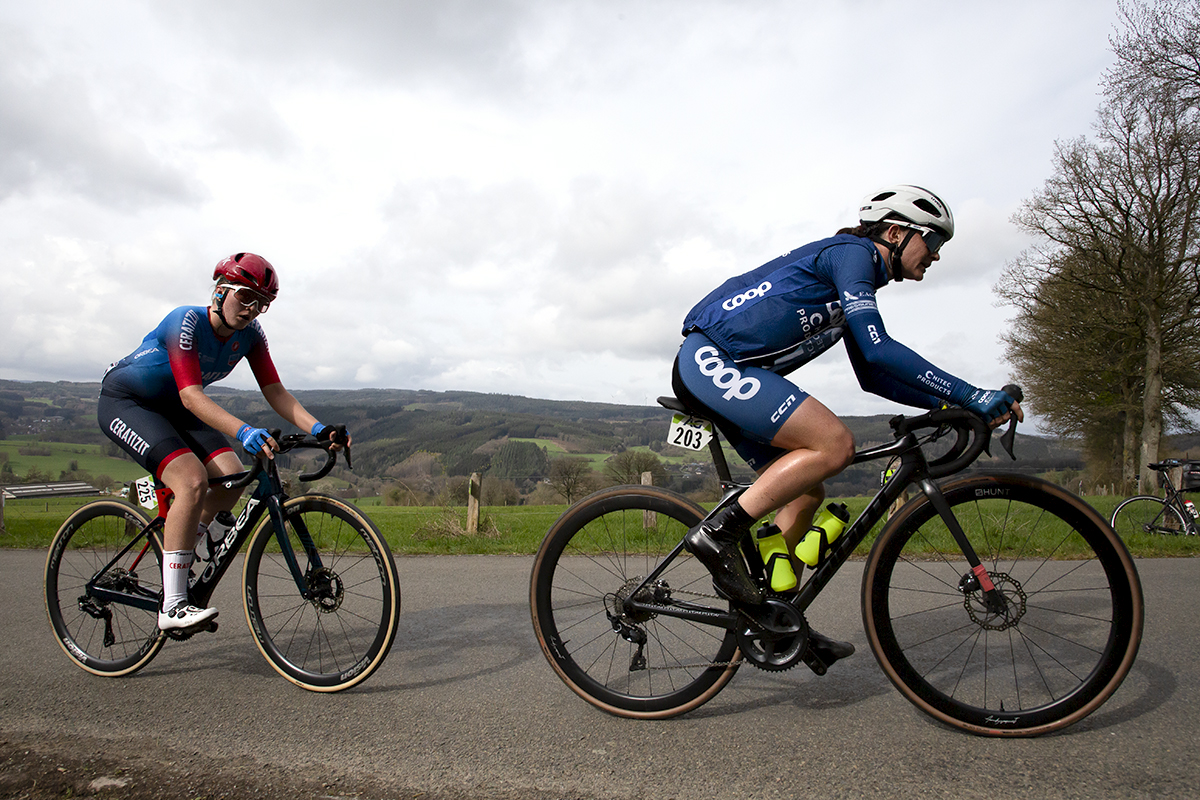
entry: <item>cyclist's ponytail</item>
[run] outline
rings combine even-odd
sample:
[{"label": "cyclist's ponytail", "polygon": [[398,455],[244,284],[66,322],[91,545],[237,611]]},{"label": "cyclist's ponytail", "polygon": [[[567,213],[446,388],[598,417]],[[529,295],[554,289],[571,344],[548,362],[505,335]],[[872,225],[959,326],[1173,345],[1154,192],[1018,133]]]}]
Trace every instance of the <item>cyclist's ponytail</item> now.
[{"label": "cyclist's ponytail", "polygon": [[846,227],[838,230],[836,235],[841,235],[846,234],[871,239],[881,236],[883,231],[895,221],[883,221],[868,223],[862,223],[853,227]]}]

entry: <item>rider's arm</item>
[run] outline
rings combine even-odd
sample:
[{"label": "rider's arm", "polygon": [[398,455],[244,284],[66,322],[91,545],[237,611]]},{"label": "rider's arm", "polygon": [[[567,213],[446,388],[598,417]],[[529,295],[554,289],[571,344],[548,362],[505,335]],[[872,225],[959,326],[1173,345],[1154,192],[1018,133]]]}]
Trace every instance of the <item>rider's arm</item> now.
[{"label": "rider's arm", "polygon": [[[862,388],[877,394],[882,383],[898,384],[910,390],[920,401],[918,407],[928,408],[937,405],[923,398],[929,397],[956,405],[966,405],[976,391],[976,387],[937,367],[909,348],[889,336],[877,307],[875,292],[876,271],[869,259],[861,257],[859,248],[833,248],[827,253],[838,260],[831,263],[829,272],[838,290],[846,320],[848,338],[852,338],[861,358],[854,363]],[[905,396],[915,396],[900,389]]]},{"label": "rider's arm", "polygon": [[898,382],[875,370],[869,365],[853,337],[849,336],[845,338],[846,349],[860,385],[864,390],[900,404],[918,408],[936,409],[943,403],[941,398],[923,391],[917,390]]},{"label": "rider's arm", "polygon": [[204,423],[231,437],[237,437],[240,429],[246,424],[227,411],[206,395],[199,383],[179,389],[180,399],[185,407]]}]

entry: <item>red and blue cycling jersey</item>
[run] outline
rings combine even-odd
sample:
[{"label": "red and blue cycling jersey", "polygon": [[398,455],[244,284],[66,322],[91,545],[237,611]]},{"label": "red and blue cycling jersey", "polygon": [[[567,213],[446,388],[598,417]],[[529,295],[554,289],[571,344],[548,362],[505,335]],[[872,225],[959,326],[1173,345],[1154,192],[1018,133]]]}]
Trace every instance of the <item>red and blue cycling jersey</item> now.
[{"label": "red and blue cycling jersey", "polygon": [[171,311],[133,352],[111,366],[105,376],[105,388],[118,390],[145,401],[178,401],[180,390],[193,385],[205,387],[228,376],[243,358],[248,361],[260,388],[280,381],[270,355],[266,338],[257,320],[226,338],[219,338],[210,324],[207,308],[197,306],[183,306]]},{"label": "red and blue cycling jersey", "polygon": [[728,354],[739,367],[758,367],[783,376],[818,356],[843,339],[862,389],[906,405],[932,409],[944,401],[962,406],[977,388],[937,367],[888,335],[876,303],[876,291],[888,283],[889,278],[879,250],[869,239],[843,234],[802,246],[751,271],[728,280],[698,303],[684,319],[683,334],[702,333]]}]

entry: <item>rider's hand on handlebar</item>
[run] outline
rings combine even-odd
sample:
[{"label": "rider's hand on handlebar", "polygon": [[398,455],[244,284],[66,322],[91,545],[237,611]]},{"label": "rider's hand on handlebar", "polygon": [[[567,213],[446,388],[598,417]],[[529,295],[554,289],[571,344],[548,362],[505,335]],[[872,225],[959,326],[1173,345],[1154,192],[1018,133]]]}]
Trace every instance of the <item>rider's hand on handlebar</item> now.
[{"label": "rider's hand on handlebar", "polygon": [[248,424],[244,424],[238,431],[236,436],[247,453],[255,457],[265,456],[273,460],[274,452],[278,450],[278,444],[266,429],[254,428]]},{"label": "rider's hand on handlebar", "polygon": [[977,389],[965,404],[966,408],[979,414],[987,420],[990,428],[996,428],[1008,422],[1015,413],[1017,421],[1023,421],[1023,411],[1018,401],[1007,392],[1003,390],[993,390]]},{"label": "rider's hand on handlebar", "polygon": [[349,447],[352,442],[352,438],[343,426],[332,426],[317,422],[310,432],[318,441],[329,441],[331,450],[336,452]]}]

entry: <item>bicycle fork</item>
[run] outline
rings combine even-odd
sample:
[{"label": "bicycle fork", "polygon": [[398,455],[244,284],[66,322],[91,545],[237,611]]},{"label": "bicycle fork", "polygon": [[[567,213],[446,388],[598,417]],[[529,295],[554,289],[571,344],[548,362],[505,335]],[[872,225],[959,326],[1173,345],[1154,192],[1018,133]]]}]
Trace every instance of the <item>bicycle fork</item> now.
[{"label": "bicycle fork", "polygon": [[956,542],[971,569],[969,574],[965,575],[958,588],[965,595],[978,589],[982,594],[985,607],[990,614],[1005,615],[1008,607],[1004,595],[995,586],[986,568],[978,556],[941,491],[928,477],[918,481],[918,485],[936,511]]}]

